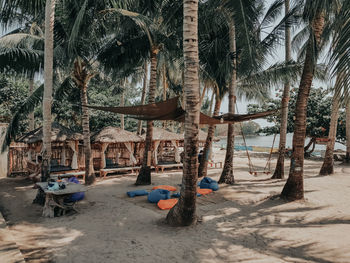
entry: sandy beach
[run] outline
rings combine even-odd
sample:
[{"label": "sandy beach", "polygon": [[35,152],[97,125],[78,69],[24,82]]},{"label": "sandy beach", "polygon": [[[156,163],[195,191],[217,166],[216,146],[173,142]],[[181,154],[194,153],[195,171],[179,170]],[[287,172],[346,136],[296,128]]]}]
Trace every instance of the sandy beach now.
[{"label": "sandy beach", "polygon": [[[0,181],[0,207],[8,226],[7,235],[2,235],[1,248],[11,238],[16,244],[27,262],[202,262],[340,262],[350,262],[350,188],[350,167],[336,164],[336,175],[323,177],[317,175],[323,162],[319,160],[305,160],[305,201],[287,203],[275,196],[282,191],[285,180],[269,180],[270,175],[251,176],[248,172],[247,158],[241,152],[235,155],[235,174],[236,184],[232,186],[221,185],[220,190],[209,195],[198,198],[197,213],[202,221],[193,227],[177,228],[166,226],[163,221],[167,214],[155,205],[148,202],[146,197],[128,198],[125,192],[135,189],[143,189],[150,190],[154,185],[167,184],[180,187],[182,171],[168,171],[164,173],[152,173],[153,185],[144,187],[134,187],[135,175],[109,177],[105,180],[100,180],[88,189],[85,200],[81,201],[77,206],[79,213],[50,219],[41,217],[42,207],[32,204],[36,191],[28,180],[23,178],[7,178]],[[263,168],[266,162],[267,154],[253,154],[254,164]],[[219,179],[221,169],[209,169],[209,176],[214,179]],[[216,148],[215,159],[222,160],[225,152]],[[272,168],[276,161],[274,156]]]}]

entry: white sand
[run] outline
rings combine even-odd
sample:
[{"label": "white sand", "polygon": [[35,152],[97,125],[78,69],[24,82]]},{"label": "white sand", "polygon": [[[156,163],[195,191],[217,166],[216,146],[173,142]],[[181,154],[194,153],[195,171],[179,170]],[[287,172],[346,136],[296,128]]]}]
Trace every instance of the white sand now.
[{"label": "white sand", "polygon": [[[222,186],[218,192],[198,198],[198,214],[203,218],[202,223],[187,228],[175,228],[167,226],[162,223],[167,213],[158,209],[156,205],[148,203],[145,197],[128,198],[125,192],[134,189],[149,189],[153,187],[134,187],[135,176],[109,178],[89,188],[85,200],[78,204],[79,214],[51,219],[41,217],[41,208],[30,203],[36,192],[20,179],[1,179],[0,184],[0,203],[5,216],[9,223],[12,235],[28,262],[210,262],[350,262],[350,168],[338,165],[334,176],[321,177],[317,175],[322,162],[306,160],[305,183],[305,201],[286,203],[276,198],[269,198],[280,193],[284,184],[285,180],[268,180],[268,175],[251,176],[247,171],[247,159],[240,154],[235,159],[235,172],[236,184],[232,186]],[[153,174],[153,185],[166,184],[177,186],[181,181],[181,172],[171,171],[165,174]],[[259,166],[264,167],[267,158],[256,154],[253,160]],[[218,179],[220,169],[209,169],[210,178]],[[217,159],[223,158],[223,150],[215,155]]]}]

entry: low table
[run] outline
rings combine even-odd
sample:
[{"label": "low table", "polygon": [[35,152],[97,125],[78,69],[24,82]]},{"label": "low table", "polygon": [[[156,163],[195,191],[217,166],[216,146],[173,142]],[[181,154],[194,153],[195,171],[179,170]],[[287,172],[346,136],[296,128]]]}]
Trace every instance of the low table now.
[{"label": "low table", "polygon": [[86,187],[80,184],[70,183],[66,183],[66,187],[65,189],[57,190],[49,190],[47,189],[48,183],[46,182],[39,182],[35,184],[37,185],[44,191],[45,195],[45,204],[43,210],[43,214],[41,214],[45,217],[54,217],[54,211],[55,207],[57,207],[61,209],[64,215],[67,210],[72,210],[70,209],[77,211],[72,205],[68,205],[64,203],[64,199],[70,195],[76,193],[80,192],[84,192],[88,189]]}]

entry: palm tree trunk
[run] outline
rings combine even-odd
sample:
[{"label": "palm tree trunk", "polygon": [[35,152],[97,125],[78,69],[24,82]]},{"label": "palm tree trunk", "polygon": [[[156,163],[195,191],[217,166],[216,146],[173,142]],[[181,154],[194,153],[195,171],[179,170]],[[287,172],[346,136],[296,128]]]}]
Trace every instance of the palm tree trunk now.
[{"label": "palm tree trunk", "polygon": [[[52,100],[53,84],[53,50],[54,46],[53,37],[54,32],[55,10],[55,0],[47,0],[45,8],[45,36],[44,59],[44,83],[43,106],[43,131],[42,154],[41,179],[42,182],[46,182],[49,178],[50,174],[51,148],[51,118],[52,120],[51,111]],[[44,205],[45,201],[45,193],[40,189],[39,189],[33,203]]]},{"label": "palm tree trunk", "polygon": [[[235,23],[232,17],[228,17],[230,50],[232,62],[232,67],[233,67],[232,71],[231,78],[229,85],[229,113],[235,114],[236,96],[235,98],[236,82],[236,68],[237,64],[236,59],[236,42]],[[234,144],[234,124],[228,124],[227,146],[226,151],[225,161],[223,170],[218,183],[234,184],[233,166]]]},{"label": "palm tree trunk", "polygon": [[[205,145],[203,151],[202,159],[199,166],[198,173],[198,177],[203,177],[207,176],[207,172],[208,164],[210,153],[212,149],[212,142],[214,135],[216,126],[214,125],[209,125],[208,130],[208,132]],[[221,104],[221,101],[219,97],[218,99],[218,95],[216,95],[216,99],[213,116],[218,116]]]},{"label": "palm tree trunk", "polygon": [[[290,82],[285,82],[282,100],[281,124],[280,131],[279,154],[276,166],[272,179],[280,179],[284,178],[284,162],[285,158],[286,138],[287,131],[288,113],[288,108],[290,88]],[[285,61],[288,63],[291,59],[291,37],[290,26],[286,24],[285,33]],[[290,4],[290,0],[285,0],[285,15],[289,14]]]},{"label": "palm tree trunk", "polygon": [[[126,80],[124,80],[123,89],[123,91],[121,95],[121,99],[120,106],[123,107],[124,105],[125,96]],[[121,114],[121,129],[124,130],[125,128],[124,114]]]},{"label": "palm tree trunk", "polygon": [[[29,115],[29,131],[31,131],[35,129],[35,124],[34,111],[32,111]],[[30,77],[29,84],[29,94],[32,95],[34,90],[34,74]]]},{"label": "palm tree trunk", "polygon": [[199,78],[198,69],[199,69],[198,46],[198,0],[184,0],[183,37],[183,45],[185,72],[184,88],[186,100],[185,133],[183,172],[182,184],[179,201],[169,212],[166,219],[169,224],[175,226],[187,226],[193,224],[197,221],[196,210],[196,203],[198,168],[198,144],[199,122],[200,113]]},{"label": "palm tree trunk", "polygon": [[334,149],[336,137],[338,120],[339,116],[340,98],[338,94],[334,94],[333,100],[332,103],[332,107],[330,125],[328,139],[326,151],[323,164],[319,174],[322,175],[329,175],[334,173]]},{"label": "palm tree trunk", "polygon": [[[166,101],[167,97],[167,88],[168,90],[167,84],[166,69],[164,64],[163,66],[163,82],[162,80],[163,84],[163,101]],[[167,127],[167,121],[163,121],[163,128],[166,129]]]},{"label": "palm tree trunk", "polygon": [[[147,121],[147,128],[143,161],[140,171],[135,184],[138,185],[147,185],[151,184],[151,161],[147,158],[152,155],[148,153],[152,151],[153,124],[153,121]],[[151,55],[150,53],[151,60],[150,81],[149,86],[148,103],[150,104],[155,102],[155,97],[157,77],[157,60],[158,48],[152,46]]]},{"label": "palm tree trunk", "polygon": [[[281,193],[281,197],[290,201],[304,199],[303,173],[304,157],[304,149],[306,130],[306,122],[307,104],[313,77],[316,62],[314,56],[314,45],[312,40],[310,39],[307,47],[303,71],[300,83],[296,106],[293,141],[293,150],[289,175],[288,179]],[[316,15],[312,22],[312,27],[316,42],[316,46],[319,46],[324,26],[324,17],[323,12],[316,14]]]},{"label": "palm tree trunk", "polygon": [[[141,104],[142,106],[145,102],[147,86],[148,70],[148,64],[149,63],[145,62],[144,67],[144,71],[143,86],[141,98]],[[138,123],[137,134],[139,135],[141,134],[142,126],[142,120],[139,120]]]},{"label": "palm tree trunk", "polygon": [[349,163],[350,161],[350,100],[346,105],[346,162]]},{"label": "palm tree trunk", "polygon": [[[94,172],[92,154],[90,140],[89,116],[89,112],[87,107],[82,107],[82,117],[83,139],[84,148],[85,162],[85,184],[90,185],[94,183],[96,179]],[[83,83],[85,84],[81,87],[81,103],[84,105],[88,105],[87,90],[87,84]]]},{"label": "palm tree trunk", "polygon": [[45,17],[45,37],[44,60],[44,84],[43,107],[43,134],[42,157],[42,174],[41,181],[46,181],[49,177],[50,171],[51,149],[51,123],[52,119],[51,112],[52,99],[53,85],[53,50],[54,46],[53,39],[54,30],[55,12],[55,0],[46,0]]}]

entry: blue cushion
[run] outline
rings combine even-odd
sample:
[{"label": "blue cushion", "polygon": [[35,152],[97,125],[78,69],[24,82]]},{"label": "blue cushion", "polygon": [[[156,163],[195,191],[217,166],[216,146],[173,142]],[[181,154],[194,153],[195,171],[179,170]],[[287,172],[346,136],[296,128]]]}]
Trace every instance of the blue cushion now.
[{"label": "blue cushion", "polygon": [[148,195],[148,201],[152,203],[157,203],[161,200],[165,200],[170,199],[170,191],[162,189],[154,189],[156,190],[152,190]]},{"label": "blue cushion", "polygon": [[132,191],[128,191],[127,194],[129,197],[141,196],[148,195],[148,192],[145,190],[136,190]]},{"label": "blue cushion", "polygon": [[[180,197],[180,193],[175,193],[171,195],[171,197],[178,198]],[[201,196],[201,194],[197,193],[197,197]]]},{"label": "blue cushion", "polygon": [[[66,199],[68,203],[69,202],[76,202],[81,200],[84,199],[85,195],[85,193],[83,192],[77,192],[79,193],[75,193],[70,196]],[[77,183],[75,184],[80,184],[79,180],[75,177],[72,177],[68,179],[68,182]]]},{"label": "blue cushion", "polygon": [[204,177],[201,181],[199,185],[201,189],[210,189],[214,191],[216,191],[220,188],[219,187],[218,183],[214,180],[208,177]]}]

